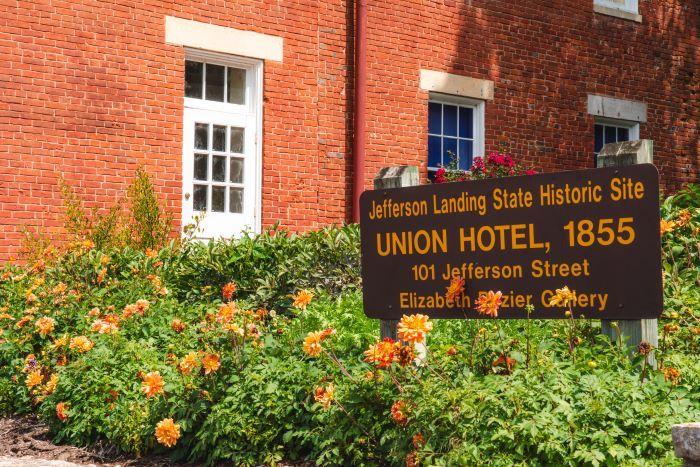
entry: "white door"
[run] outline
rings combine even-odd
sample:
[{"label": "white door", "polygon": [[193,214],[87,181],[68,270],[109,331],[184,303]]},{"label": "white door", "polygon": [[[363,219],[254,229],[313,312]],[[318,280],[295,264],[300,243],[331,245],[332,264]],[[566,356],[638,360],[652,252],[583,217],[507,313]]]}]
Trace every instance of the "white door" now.
[{"label": "white door", "polygon": [[254,231],[256,224],[257,176],[255,139],[256,123],[254,116],[243,114],[233,114],[208,110],[184,108],[183,205],[183,225],[198,224],[199,229],[195,236],[199,238],[228,238],[246,231]]},{"label": "white door", "polygon": [[261,163],[260,139],[262,107],[262,65],[260,61],[201,51],[186,51],[183,126],[183,171],[182,226],[195,225],[194,237],[207,239],[235,237],[244,232],[259,230]]}]

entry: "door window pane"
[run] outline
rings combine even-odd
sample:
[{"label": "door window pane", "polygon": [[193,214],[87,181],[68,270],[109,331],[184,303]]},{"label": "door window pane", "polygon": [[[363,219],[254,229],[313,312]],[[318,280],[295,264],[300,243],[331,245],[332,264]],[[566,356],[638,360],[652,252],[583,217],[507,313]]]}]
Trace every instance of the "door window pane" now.
[{"label": "door window pane", "polygon": [[205,78],[206,86],[205,98],[208,100],[222,102],[224,101],[224,95],[225,67],[219,65],[207,64]]},{"label": "door window pane", "polygon": [[605,134],[604,141],[605,139],[605,144],[611,143],[615,143],[617,141],[616,136],[616,127],[609,126],[605,126]]},{"label": "door window pane", "polygon": [[194,145],[195,149],[199,149],[208,150],[208,129],[209,125],[205,123],[195,123],[195,140]]},{"label": "door window pane", "polygon": [[207,180],[208,164],[208,154],[195,154],[194,159],[194,178],[198,180]]},{"label": "door window pane", "polygon": [[226,188],[221,186],[212,186],[212,203],[211,212],[224,212],[225,192]]},{"label": "door window pane", "polygon": [[246,76],[246,69],[232,68],[228,67],[228,98],[227,102],[234,104],[243,105],[245,104]]},{"label": "door window pane", "polygon": [[243,188],[230,188],[229,208],[229,212],[234,213],[243,213]]},{"label": "door window pane", "polygon": [[230,152],[242,154],[244,151],[244,128],[234,127],[230,127]]},{"label": "door window pane", "polygon": [[213,156],[212,169],[212,180],[215,181],[224,182],[225,180],[226,160],[226,156]]},{"label": "door window pane", "polygon": [[197,211],[206,211],[207,207],[207,185],[194,185],[193,194],[193,209]]},{"label": "door window pane", "polygon": [[191,61],[185,61],[185,97],[202,99],[203,63]]},{"label": "door window pane", "polygon": [[212,150],[217,151],[221,151],[221,152],[225,151],[226,139],[226,126],[220,125],[213,125]]},{"label": "door window pane", "polygon": [[244,160],[236,157],[231,157],[230,162],[230,183],[243,183],[243,174]]}]

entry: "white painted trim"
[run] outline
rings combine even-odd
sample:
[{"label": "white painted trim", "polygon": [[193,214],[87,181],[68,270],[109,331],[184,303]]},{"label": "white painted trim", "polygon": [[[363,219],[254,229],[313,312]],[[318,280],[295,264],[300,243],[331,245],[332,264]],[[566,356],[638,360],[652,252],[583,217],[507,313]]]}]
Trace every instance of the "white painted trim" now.
[{"label": "white painted trim", "polygon": [[494,97],[494,82],[492,81],[437,71],[420,69],[420,89],[440,93],[478,99],[492,100]]},{"label": "white painted trim", "polygon": [[588,114],[600,117],[644,123],[647,121],[647,105],[642,102],[618,99],[606,96],[589,94],[587,97],[587,108]]},{"label": "white painted trim", "polygon": [[625,120],[615,119],[603,117],[595,117],[595,123],[598,124],[627,128],[629,131],[629,140],[634,141],[640,139],[640,124],[636,122]]},{"label": "white painted trim", "polygon": [[283,58],[283,38],[276,36],[247,31],[169,16],[165,16],[165,42],[170,44],[240,56],[281,62]]},{"label": "white painted trim", "polygon": [[597,13],[615,17],[640,23],[641,23],[643,19],[641,15],[635,12],[625,10],[617,8],[613,8],[603,5],[598,4],[594,4],[593,9],[595,13]]}]

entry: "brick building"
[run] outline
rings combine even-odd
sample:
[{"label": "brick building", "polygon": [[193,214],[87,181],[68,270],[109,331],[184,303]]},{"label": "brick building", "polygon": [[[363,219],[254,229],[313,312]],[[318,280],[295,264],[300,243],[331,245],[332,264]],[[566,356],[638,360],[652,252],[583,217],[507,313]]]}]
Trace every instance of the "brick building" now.
[{"label": "brick building", "polygon": [[[178,220],[185,221],[204,208],[206,235],[230,235],[247,226],[257,229],[277,222],[296,230],[350,220],[353,179],[353,142],[356,10],[353,2],[312,0],[145,0],[140,2],[83,0],[0,0],[0,237],[0,259],[17,252],[23,226],[59,231],[61,206],[57,183],[61,175],[94,207],[110,206],[121,195],[139,165],[145,165]],[[696,0],[590,0],[513,2],[497,0],[367,0],[365,187],[383,165],[418,164],[424,177],[453,150],[467,166],[472,157],[502,147],[535,168],[546,171],[591,167],[602,142],[641,138],[654,140],[655,160],[667,189],[698,179],[700,162],[698,129],[700,1]]]}]

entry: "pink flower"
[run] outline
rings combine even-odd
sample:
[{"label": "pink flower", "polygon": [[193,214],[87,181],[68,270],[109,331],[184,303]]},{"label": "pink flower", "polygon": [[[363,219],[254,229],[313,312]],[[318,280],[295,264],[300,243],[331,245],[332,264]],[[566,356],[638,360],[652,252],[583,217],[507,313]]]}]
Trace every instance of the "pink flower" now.
[{"label": "pink flower", "polygon": [[525,175],[536,175],[537,173],[536,171],[532,169],[529,169],[525,171]]},{"label": "pink flower", "polygon": [[440,167],[435,174],[434,181],[433,183],[444,183],[446,182],[445,175],[446,171],[444,167]]}]

